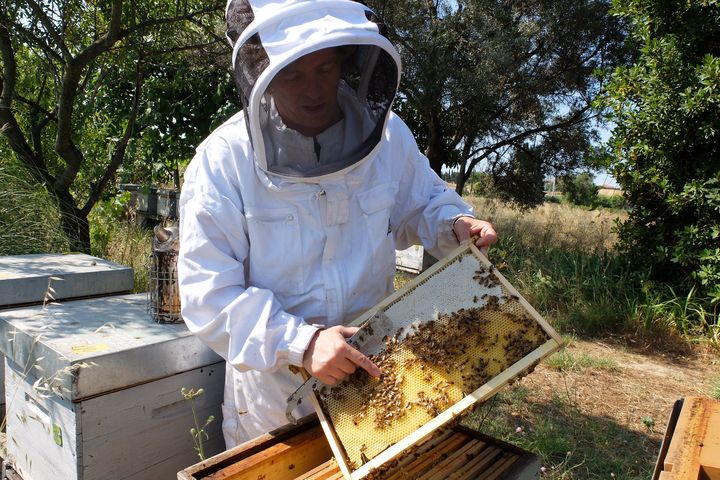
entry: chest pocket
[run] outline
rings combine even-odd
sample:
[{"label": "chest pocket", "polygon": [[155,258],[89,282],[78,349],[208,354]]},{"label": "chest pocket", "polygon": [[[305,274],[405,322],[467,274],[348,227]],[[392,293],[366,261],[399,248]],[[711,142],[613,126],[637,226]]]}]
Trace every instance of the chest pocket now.
[{"label": "chest pocket", "polygon": [[395,242],[390,226],[390,216],[395,200],[396,184],[387,183],[358,194],[358,202],[366,225],[367,243],[371,250],[372,259],[372,274],[384,277],[393,275],[395,264]]},{"label": "chest pocket", "polygon": [[258,208],[246,208],[246,217],[250,244],[249,265],[249,285],[272,290],[275,294],[298,294],[303,292],[303,266],[299,219],[296,209],[292,207],[274,209]]}]

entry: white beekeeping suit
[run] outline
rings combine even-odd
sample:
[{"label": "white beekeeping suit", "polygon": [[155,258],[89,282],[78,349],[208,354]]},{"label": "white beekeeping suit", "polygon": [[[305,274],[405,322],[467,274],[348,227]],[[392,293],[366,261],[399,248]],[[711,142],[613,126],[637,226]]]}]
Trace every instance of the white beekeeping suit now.
[{"label": "white beekeeping suit", "polygon": [[[364,5],[348,0],[320,0],[304,1],[230,0],[227,15],[237,81],[245,109],[213,132],[200,146],[185,175],[181,198],[181,247],[179,262],[182,314],[189,329],[227,360],[223,427],[227,448],[285,424],[286,400],[302,382],[287,366],[301,366],[307,346],[319,328],[345,324],[387,296],[393,289],[396,250],[418,243],[440,258],[458,245],[451,224],[460,216],[472,216],[472,211],[430,168],[406,125],[390,109],[399,83],[400,63],[396,50],[380,32],[374,14]],[[337,100],[343,118],[323,132],[310,138],[284,125],[268,87],[279,71],[305,55],[333,47],[342,48],[344,62]],[[310,413],[309,401],[302,403],[295,416]]]}]

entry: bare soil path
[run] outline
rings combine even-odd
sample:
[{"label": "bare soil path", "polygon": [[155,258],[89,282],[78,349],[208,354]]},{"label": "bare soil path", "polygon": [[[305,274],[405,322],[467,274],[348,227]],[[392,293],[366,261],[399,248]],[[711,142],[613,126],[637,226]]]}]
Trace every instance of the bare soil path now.
[{"label": "bare soil path", "polygon": [[[522,401],[505,400],[505,413],[511,418],[509,427],[542,428],[543,418],[552,419],[557,428],[572,431],[564,434],[567,459],[562,461],[562,451],[553,455],[554,461],[548,461],[548,477],[553,478],[607,478],[626,479],[647,478],[654,467],[670,413],[676,400],[692,396],[713,396],[720,387],[720,353],[707,347],[690,346],[683,342],[660,347],[629,338],[611,338],[602,340],[571,340],[564,353],[572,361],[558,369],[559,362],[548,359],[510,388],[509,399],[513,398],[513,391],[525,392]],[[551,436],[538,433],[539,439]],[[589,432],[576,432],[585,429]]]},{"label": "bare soil path", "polygon": [[568,393],[573,396],[577,405],[585,414],[611,419],[628,429],[646,433],[659,442],[664,432],[664,428],[675,401],[688,396],[707,396],[720,375],[720,357],[708,349],[694,349],[684,348],[674,351],[652,352],[649,346],[615,341],[587,341],[573,340],[566,349],[576,358],[585,355],[594,359],[608,359],[617,366],[613,369],[591,368],[580,371],[560,371],[541,365],[535,372],[524,379],[526,386],[537,392],[549,396],[559,388],[566,388]]}]

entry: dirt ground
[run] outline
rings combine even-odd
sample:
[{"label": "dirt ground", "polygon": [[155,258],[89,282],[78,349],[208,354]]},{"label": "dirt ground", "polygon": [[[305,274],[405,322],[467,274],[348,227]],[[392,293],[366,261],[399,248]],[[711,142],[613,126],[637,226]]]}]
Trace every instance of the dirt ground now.
[{"label": "dirt ground", "polygon": [[549,398],[561,388],[573,397],[573,401],[584,414],[599,418],[606,418],[630,430],[647,435],[655,442],[661,442],[668,419],[675,401],[690,396],[709,396],[713,383],[720,381],[720,354],[707,347],[690,347],[686,344],[666,345],[661,348],[630,339],[610,339],[602,341],[572,340],[566,349],[576,358],[584,354],[595,359],[609,359],[617,368],[591,368],[579,371],[560,372],[542,364],[534,372],[523,379],[523,384],[540,396]]}]

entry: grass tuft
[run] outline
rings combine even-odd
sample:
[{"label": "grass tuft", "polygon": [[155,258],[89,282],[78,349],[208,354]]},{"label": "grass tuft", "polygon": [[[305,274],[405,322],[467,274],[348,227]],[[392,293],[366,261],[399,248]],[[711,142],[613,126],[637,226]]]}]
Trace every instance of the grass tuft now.
[{"label": "grass tuft", "polygon": [[120,216],[118,211],[125,211],[123,205],[116,205],[116,199],[96,205],[90,215],[91,229],[91,250],[93,255],[102,258],[124,265],[132,267],[134,274],[134,292],[143,292],[147,290],[148,278],[148,264],[152,248],[152,231],[141,227],[132,214]]},{"label": "grass tuft", "polygon": [[583,372],[589,370],[620,371],[620,368],[617,362],[611,358],[599,358],[591,356],[583,352],[578,356],[574,355],[566,348],[552,355],[543,362],[548,366],[558,371],[566,371]]},{"label": "grass tuft", "polygon": [[62,228],[58,206],[44,188],[34,183],[26,169],[10,158],[6,158],[0,165],[0,255],[16,255],[38,253],[61,253],[73,250],[71,243]]},{"label": "grass tuft", "polygon": [[715,399],[720,400],[720,376],[718,376],[713,379],[712,379],[710,387],[709,396],[710,396]]},{"label": "grass tuft", "polygon": [[547,203],[533,210],[522,212],[492,199],[468,197],[478,215],[492,222],[498,232],[499,242],[489,250],[491,259],[529,302],[561,332],[588,335],[600,335],[612,332],[644,331],[656,335],[673,336],[679,334],[688,339],[708,341],[720,351],[720,305],[712,311],[707,310],[706,303],[692,291],[683,299],[668,287],[648,282],[646,273],[637,271],[613,250],[617,242],[614,225],[625,216],[625,212],[614,210],[588,210],[565,204]]}]

